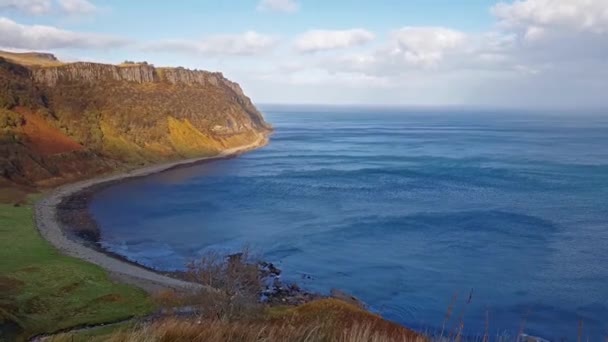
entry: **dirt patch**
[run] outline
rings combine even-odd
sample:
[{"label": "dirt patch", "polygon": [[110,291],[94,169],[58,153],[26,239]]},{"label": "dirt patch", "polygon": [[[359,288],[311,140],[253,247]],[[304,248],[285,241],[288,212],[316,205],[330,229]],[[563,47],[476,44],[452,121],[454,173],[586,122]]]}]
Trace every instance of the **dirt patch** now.
[{"label": "dirt patch", "polygon": [[0,276],[0,294],[5,293],[14,293],[20,291],[21,289],[25,284],[20,280],[13,278],[8,277]]},{"label": "dirt patch", "polygon": [[30,273],[35,273],[40,271],[42,270],[38,267],[30,266],[31,267],[26,267],[19,270],[19,272]]},{"label": "dirt patch", "polygon": [[125,300],[124,299],[121,295],[115,294],[109,294],[97,298],[93,301],[96,303],[101,303],[99,302],[106,303],[117,303],[122,302]]},{"label": "dirt patch", "polygon": [[59,292],[63,294],[67,294],[71,293],[79,287],[81,286],[82,282],[76,282],[69,284],[59,289]]}]

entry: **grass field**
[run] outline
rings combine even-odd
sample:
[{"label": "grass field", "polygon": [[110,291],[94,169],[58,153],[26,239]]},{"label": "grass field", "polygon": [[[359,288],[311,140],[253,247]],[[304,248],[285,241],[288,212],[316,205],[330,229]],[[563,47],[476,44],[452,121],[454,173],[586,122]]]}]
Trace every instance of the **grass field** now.
[{"label": "grass field", "polygon": [[148,313],[153,309],[153,304],[144,292],[132,287],[112,282],[105,271],[94,265],[62,255],[40,237],[34,225],[32,201],[31,196],[26,205],[16,207],[10,204],[0,204],[0,341],[26,338],[37,334],[48,333],[76,326],[115,321]]}]

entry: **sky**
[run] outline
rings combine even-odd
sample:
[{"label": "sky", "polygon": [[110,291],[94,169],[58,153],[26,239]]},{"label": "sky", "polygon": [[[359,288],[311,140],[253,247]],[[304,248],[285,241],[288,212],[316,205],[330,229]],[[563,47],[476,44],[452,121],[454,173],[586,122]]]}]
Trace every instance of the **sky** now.
[{"label": "sky", "polygon": [[255,0],[184,0],[180,1],[68,0],[0,0],[0,49],[15,51],[43,51],[53,53],[65,62],[82,60],[106,63],[119,63],[125,60],[146,61],[157,66],[176,66],[222,72],[229,78],[241,84],[247,94],[257,103],[306,104],[351,104],[434,106],[457,105],[509,107],[608,107],[608,0]]}]

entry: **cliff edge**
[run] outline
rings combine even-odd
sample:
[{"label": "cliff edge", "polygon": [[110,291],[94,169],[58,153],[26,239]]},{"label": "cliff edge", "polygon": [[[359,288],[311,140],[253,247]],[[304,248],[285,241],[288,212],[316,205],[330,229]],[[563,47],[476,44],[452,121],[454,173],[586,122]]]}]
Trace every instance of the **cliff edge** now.
[{"label": "cliff edge", "polygon": [[63,63],[50,54],[36,53],[17,54],[0,51],[0,184],[12,184],[35,188],[52,186],[114,170],[186,158],[212,156],[224,150],[253,143],[269,133],[271,128],[238,84],[226,79],[221,73],[177,68],[158,68],[148,64],[130,62],[119,65],[111,65],[85,62]]}]

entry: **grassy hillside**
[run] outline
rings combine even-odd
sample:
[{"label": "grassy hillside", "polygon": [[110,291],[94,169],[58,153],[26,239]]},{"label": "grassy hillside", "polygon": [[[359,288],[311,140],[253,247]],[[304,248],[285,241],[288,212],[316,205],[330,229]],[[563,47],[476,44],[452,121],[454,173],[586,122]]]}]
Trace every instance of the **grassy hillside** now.
[{"label": "grassy hillside", "polygon": [[213,155],[224,149],[255,142],[270,129],[249,99],[242,92],[238,85],[225,79],[221,74],[177,68],[158,68],[142,63],[118,66],[90,63],[62,63],[50,55],[34,53],[22,54],[0,52],[0,184],[20,185],[33,188],[48,187],[110,171],[189,157]]},{"label": "grassy hillside", "polygon": [[112,282],[104,270],[88,263],[62,255],[41,238],[33,223],[33,208],[29,204],[18,207],[0,203],[0,261],[0,332],[0,336],[15,335],[26,336],[55,331],[74,326],[112,321],[148,313],[152,308],[152,304],[143,291]]}]

